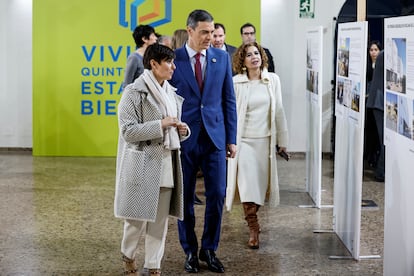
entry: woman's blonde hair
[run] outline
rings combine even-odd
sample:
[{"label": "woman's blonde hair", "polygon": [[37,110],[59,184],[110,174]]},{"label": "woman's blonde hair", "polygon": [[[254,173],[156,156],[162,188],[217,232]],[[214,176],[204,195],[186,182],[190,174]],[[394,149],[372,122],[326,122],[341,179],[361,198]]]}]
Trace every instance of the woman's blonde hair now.
[{"label": "woman's blonde hair", "polygon": [[263,70],[263,69],[268,67],[268,58],[263,48],[256,42],[250,42],[242,45],[238,48],[233,56],[233,69],[234,73],[239,74],[243,74],[246,69],[244,63],[246,56],[246,52],[249,47],[253,46],[257,48],[258,49],[261,56],[262,62],[260,69]]},{"label": "woman's blonde hair", "polygon": [[175,29],[173,36],[172,35],[171,45],[174,50],[181,47],[186,43],[188,39],[188,35],[187,30],[183,29],[177,29],[176,31]]}]

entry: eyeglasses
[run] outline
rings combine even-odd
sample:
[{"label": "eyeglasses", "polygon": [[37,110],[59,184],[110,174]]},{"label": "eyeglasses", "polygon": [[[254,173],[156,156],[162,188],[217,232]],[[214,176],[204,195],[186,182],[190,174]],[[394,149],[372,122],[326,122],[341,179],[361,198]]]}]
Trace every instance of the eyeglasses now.
[{"label": "eyeglasses", "polygon": [[256,33],[254,32],[243,32],[243,35],[247,36],[249,35],[253,35]]}]

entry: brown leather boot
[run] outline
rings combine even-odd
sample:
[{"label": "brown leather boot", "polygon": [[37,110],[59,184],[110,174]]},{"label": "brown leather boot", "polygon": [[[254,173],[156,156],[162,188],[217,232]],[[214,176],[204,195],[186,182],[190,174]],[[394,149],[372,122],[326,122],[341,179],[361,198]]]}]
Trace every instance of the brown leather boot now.
[{"label": "brown leather boot", "polygon": [[124,268],[123,273],[123,275],[138,275],[137,272],[137,267],[134,259],[130,259],[124,255],[122,253],[122,259]]},{"label": "brown leather boot", "polygon": [[257,215],[258,206],[260,206],[252,202],[244,202],[243,205],[245,216],[246,221],[247,221],[250,232],[250,235],[249,240],[247,244],[249,248],[254,249],[258,249],[259,247],[259,236],[260,226],[258,222]]}]

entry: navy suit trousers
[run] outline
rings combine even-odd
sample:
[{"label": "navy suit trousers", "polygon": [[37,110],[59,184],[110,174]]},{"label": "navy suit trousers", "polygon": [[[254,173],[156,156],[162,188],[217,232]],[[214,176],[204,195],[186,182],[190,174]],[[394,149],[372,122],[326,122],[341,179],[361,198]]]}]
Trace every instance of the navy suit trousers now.
[{"label": "navy suit trousers", "polygon": [[226,155],[225,150],[218,150],[209,137],[205,129],[201,126],[198,142],[194,148],[182,150],[181,157],[183,170],[184,192],[184,221],[178,221],[179,239],[185,253],[187,254],[191,253],[196,255],[198,251],[198,243],[195,231],[194,195],[196,186],[196,175],[199,167],[204,174],[205,197],[206,197],[204,229],[201,241],[201,249],[217,251],[220,236],[223,206],[226,189]]}]

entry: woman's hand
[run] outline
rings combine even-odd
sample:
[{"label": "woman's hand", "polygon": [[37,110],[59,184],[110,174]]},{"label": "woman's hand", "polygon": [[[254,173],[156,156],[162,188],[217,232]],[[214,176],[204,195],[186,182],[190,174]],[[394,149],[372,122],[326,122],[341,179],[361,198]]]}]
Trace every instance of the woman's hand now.
[{"label": "woman's hand", "polygon": [[165,118],[161,120],[161,124],[163,129],[167,128],[168,127],[177,127],[177,126],[179,122],[179,121],[176,117],[172,117],[168,116],[170,117],[165,117]]},{"label": "woman's hand", "polygon": [[188,134],[188,127],[186,123],[182,122],[178,122],[177,124],[177,128],[180,136],[187,136]]},{"label": "woman's hand", "polygon": [[287,148],[285,147],[279,147],[278,149],[278,153],[285,152],[287,152]]},{"label": "woman's hand", "polygon": [[277,145],[276,144],[277,153],[287,161],[290,159],[290,154],[287,153],[287,148],[285,147],[280,147]]}]

